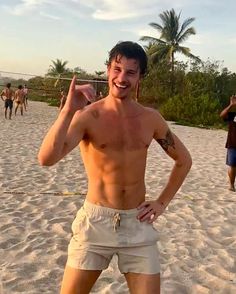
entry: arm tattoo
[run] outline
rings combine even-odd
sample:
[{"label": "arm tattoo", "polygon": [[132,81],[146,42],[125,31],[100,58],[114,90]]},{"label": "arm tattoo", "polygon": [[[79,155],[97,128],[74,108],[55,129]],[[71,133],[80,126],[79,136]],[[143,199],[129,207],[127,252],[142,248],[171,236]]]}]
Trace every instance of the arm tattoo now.
[{"label": "arm tattoo", "polygon": [[156,139],[156,140],[167,153],[168,149],[169,146],[175,149],[175,146],[174,139],[172,135],[170,130],[168,129],[166,133],[165,139]]}]

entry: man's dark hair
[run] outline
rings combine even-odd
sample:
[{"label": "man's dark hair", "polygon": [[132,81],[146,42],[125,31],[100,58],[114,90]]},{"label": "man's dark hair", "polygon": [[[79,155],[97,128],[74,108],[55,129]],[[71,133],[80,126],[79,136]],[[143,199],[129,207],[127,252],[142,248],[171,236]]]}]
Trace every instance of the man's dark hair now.
[{"label": "man's dark hair", "polygon": [[11,86],[11,83],[7,83],[6,86],[8,88],[12,87]]},{"label": "man's dark hair", "polygon": [[23,88],[21,84],[20,86],[19,84],[18,89],[22,89]]},{"label": "man's dark hair", "polygon": [[147,68],[147,56],[143,48],[138,44],[134,42],[128,41],[123,41],[125,42],[120,42],[115,45],[111,50],[109,53],[108,65],[110,65],[113,59],[117,60],[118,56],[123,56],[127,58],[131,58],[137,60],[139,63],[140,69],[140,73],[142,76],[146,74]]}]

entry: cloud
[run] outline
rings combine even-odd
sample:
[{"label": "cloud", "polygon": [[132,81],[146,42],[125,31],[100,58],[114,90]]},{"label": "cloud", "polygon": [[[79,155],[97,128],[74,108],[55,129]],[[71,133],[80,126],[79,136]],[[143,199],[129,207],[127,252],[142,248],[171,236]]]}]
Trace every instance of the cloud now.
[{"label": "cloud", "polygon": [[[113,0],[89,0],[85,1],[73,1],[82,4],[83,6],[88,8],[90,12],[90,16],[95,19],[102,20],[117,20],[127,18],[132,18],[137,16],[140,15],[139,9],[140,7],[140,3],[144,3],[139,0],[137,0],[134,4],[133,0],[128,1],[124,0],[115,1]],[[135,8],[135,4],[136,2],[136,10]],[[151,2],[153,1],[155,0],[151,0]]]},{"label": "cloud", "polygon": [[52,20],[57,20],[55,21],[60,20],[61,20],[61,17],[60,17],[53,15],[43,12],[40,12],[40,15],[44,17]]},{"label": "cloud", "polygon": [[[194,5],[192,1],[184,0],[175,0],[173,4],[173,0],[146,0],[148,1],[140,0],[100,0],[69,0],[65,1],[61,0],[18,0],[18,4],[14,6],[10,6],[7,0],[3,1],[7,4],[3,7],[11,14],[20,16],[34,12],[40,15],[43,10],[45,14],[50,14],[52,6],[55,12],[55,10],[63,12],[65,9],[74,15],[76,14],[81,16],[81,12],[85,16],[100,20],[108,21],[115,20],[130,19],[145,16],[152,15],[156,13],[157,15],[161,12],[168,9],[174,8],[178,10],[184,7],[192,6]],[[205,5],[210,5],[213,0],[199,0],[198,3],[204,2]]]},{"label": "cloud", "polygon": [[26,14],[31,13],[41,7],[43,4],[49,2],[46,0],[21,0],[20,3],[12,7],[8,5],[5,5],[3,6],[5,10],[14,15],[21,16]]},{"label": "cloud", "polygon": [[[39,15],[43,8],[45,12],[49,11],[50,13],[52,5],[56,9],[61,10],[65,9],[72,12],[81,15],[81,10],[84,14],[84,16],[88,16],[95,19],[102,20],[110,20],[129,19],[146,15],[153,14],[153,11],[160,11],[160,7],[164,7],[169,8],[166,2],[172,2],[169,0],[150,0],[146,1],[140,0],[121,0],[117,1],[113,0],[69,0],[65,1],[61,0],[18,0],[18,4],[14,6],[10,6],[7,0],[5,0],[4,8],[11,14],[20,16],[34,12]],[[180,2],[182,3],[188,0],[175,0],[179,3]]]}]

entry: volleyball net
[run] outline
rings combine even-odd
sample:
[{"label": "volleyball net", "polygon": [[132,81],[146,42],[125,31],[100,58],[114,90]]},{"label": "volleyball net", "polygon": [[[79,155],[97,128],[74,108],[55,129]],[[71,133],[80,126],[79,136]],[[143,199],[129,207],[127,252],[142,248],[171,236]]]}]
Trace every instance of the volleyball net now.
[{"label": "volleyball net", "polygon": [[59,102],[60,98],[60,94],[62,90],[66,93],[68,92],[69,86],[73,76],[75,74],[77,75],[77,84],[84,84],[88,83],[92,84],[96,91],[97,97],[106,96],[108,89],[108,83],[105,77],[97,77],[94,75],[85,74],[87,76],[81,75],[78,73],[72,73],[72,72],[59,75],[39,75],[28,73],[5,71],[0,69],[0,91],[5,87],[7,83],[11,83],[11,89],[16,90],[19,85],[26,86],[28,89],[28,99],[32,100],[49,102],[48,103],[56,106]]}]

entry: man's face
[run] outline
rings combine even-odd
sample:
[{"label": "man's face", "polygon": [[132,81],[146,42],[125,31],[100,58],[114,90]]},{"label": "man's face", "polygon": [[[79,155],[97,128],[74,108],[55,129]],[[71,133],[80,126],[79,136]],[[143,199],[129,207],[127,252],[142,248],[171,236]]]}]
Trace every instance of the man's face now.
[{"label": "man's face", "polygon": [[135,89],[139,81],[140,77],[140,70],[139,63],[137,60],[133,59],[127,59],[126,57],[122,56],[118,56],[117,59],[113,59],[107,70],[109,86],[109,94],[116,98],[123,99],[124,99],[130,95],[133,89],[134,90]]}]

